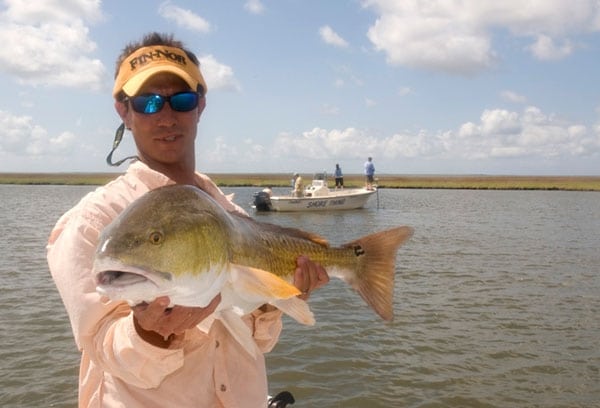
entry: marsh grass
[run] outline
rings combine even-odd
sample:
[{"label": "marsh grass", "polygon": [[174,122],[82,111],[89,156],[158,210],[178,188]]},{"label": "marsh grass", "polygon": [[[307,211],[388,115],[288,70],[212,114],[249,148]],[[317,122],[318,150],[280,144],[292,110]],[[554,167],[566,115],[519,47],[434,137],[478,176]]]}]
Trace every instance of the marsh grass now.
[{"label": "marsh grass", "polygon": [[[600,176],[496,176],[474,175],[451,176],[437,175],[379,175],[376,182],[380,188],[440,189],[481,189],[504,190],[561,190],[584,191],[600,191]],[[121,173],[0,173],[0,184],[17,184],[80,185],[102,185],[117,177]],[[261,173],[235,174],[231,173],[216,173],[208,175],[221,187],[288,187],[291,183],[290,174]],[[344,175],[344,183],[346,187],[359,187],[364,185],[363,175]],[[311,174],[301,174],[305,181],[310,182]],[[330,187],[334,180],[330,179]]]},{"label": "marsh grass", "polygon": [[108,173],[0,173],[0,184],[13,184],[36,185],[102,185],[117,177],[120,174]]}]

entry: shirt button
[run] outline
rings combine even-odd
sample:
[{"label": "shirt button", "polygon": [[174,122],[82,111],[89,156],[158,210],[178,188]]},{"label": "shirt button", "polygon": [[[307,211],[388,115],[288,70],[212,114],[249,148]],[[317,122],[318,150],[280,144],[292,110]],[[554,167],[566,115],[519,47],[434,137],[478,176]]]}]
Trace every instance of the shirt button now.
[{"label": "shirt button", "polygon": [[227,389],[226,385],[222,384],[221,383],[220,390],[223,392],[225,392]]}]

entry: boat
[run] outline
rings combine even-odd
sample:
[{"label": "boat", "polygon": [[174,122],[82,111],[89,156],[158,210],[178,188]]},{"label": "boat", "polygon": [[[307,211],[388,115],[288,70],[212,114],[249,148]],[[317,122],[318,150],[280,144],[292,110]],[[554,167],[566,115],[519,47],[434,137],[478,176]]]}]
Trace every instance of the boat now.
[{"label": "boat", "polygon": [[257,211],[277,211],[282,212],[303,211],[347,210],[356,209],[364,207],[370,197],[376,193],[376,186],[371,190],[364,188],[353,188],[329,189],[327,183],[327,177],[325,173],[317,173],[313,179],[310,185],[305,188],[302,197],[293,196],[293,194],[281,196],[274,196],[265,191],[254,193],[252,206]]}]

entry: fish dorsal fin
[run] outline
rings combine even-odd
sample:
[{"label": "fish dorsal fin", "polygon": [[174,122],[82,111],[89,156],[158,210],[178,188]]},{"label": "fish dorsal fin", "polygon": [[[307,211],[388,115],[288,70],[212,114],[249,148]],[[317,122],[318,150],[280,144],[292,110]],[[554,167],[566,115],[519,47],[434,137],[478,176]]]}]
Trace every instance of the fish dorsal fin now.
[{"label": "fish dorsal fin", "polygon": [[[260,227],[255,227],[261,229],[261,231],[280,235],[286,235],[292,238],[296,238],[300,239],[309,240],[317,244],[325,247],[329,247],[329,243],[327,239],[317,234],[312,233],[295,228],[287,227],[269,223],[260,222]],[[235,212],[228,213],[250,227],[254,224],[258,224],[258,222],[252,218]]]}]

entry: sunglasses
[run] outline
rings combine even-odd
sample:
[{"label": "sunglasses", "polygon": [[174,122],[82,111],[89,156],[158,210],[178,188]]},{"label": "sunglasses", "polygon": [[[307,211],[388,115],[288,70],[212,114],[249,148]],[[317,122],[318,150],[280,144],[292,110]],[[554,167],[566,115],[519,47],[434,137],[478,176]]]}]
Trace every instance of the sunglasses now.
[{"label": "sunglasses", "polygon": [[161,111],[163,108],[166,102],[168,102],[172,110],[179,112],[188,112],[194,109],[198,106],[200,96],[198,92],[187,91],[177,93],[170,96],[164,96],[159,94],[149,93],[127,98],[127,99],[131,101],[131,105],[134,111],[143,114],[153,114]]}]

